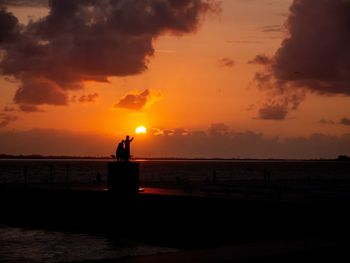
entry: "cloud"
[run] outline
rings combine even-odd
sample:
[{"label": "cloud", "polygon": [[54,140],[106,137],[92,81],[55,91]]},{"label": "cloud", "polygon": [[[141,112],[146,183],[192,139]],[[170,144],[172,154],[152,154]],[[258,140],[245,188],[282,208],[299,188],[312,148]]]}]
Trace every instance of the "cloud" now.
[{"label": "cloud", "polygon": [[283,30],[281,26],[282,25],[266,25],[268,26],[264,26],[261,31],[265,33],[278,32],[278,33],[283,32]]},{"label": "cloud", "polygon": [[81,103],[91,103],[96,102],[97,98],[98,100],[99,95],[98,93],[95,93],[91,94],[83,95],[77,100]]},{"label": "cloud", "polygon": [[326,158],[336,158],[339,154],[350,155],[350,134],[346,134],[338,137],[321,134],[315,134],[305,137],[293,137],[282,139],[276,137],[272,138],[268,138],[258,132],[253,131],[233,132],[231,129],[219,136],[205,131],[189,131],[186,135],[178,134],[162,134],[148,137],[147,143],[145,145],[134,142],[133,149],[135,156],[152,157],[202,157],[211,158],[215,157],[226,158]]},{"label": "cloud", "polygon": [[19,33],[18,19],[11,13],[8,12],[4,9],[0,9],[0,46],[9,43],[15,40],[16,40],[16,38]]},{"label": "cloud", "polygon": [[350,126],[350,119],[345,117],[341,119],[340,124]]},{"label": "cloud", "polygon": [[235,63],[233,59],[226,57],[221,59],[220,58],[219,63],[220,67],[233,67]]},{"label": "cloud", "polygon": [[342,0],[321,0],[317,2],[317,8],[315,8],[315,2],[308,0],[294,1],[290,9],[291,13],[287,21],[290,37],[284,40],[280,49],[276,52],[272,69],[274,76],[279,80],[292,83],[297,86],[302,86],[314,92],[321,94],[343,94],[350,95],[350,47],[348,44],[350,40],[350,26],[349,22],[350,12],[350,2]]},{"label": "cloud", "polygon": [[288,112],[288,109],[286,104],[274,103],[270,104],[266,104],[262,106],[259,110],[259,119],[268,120],[281,120],[285,119]]},{"label": "cloud", "polygon": [[[66,105],[69,91],[83,88],[86,80],[107,82],[109,77],[128,76],[142,73],[147,70],[149,60],[154,54],[153,39],[165,34],[180,35],[196,32],[206,14],[220,11],[219,5],[216,0],[151,0],[147,1],[133,0],[126,1],[96,0],[83,1],[59,0],[50,0],[48,15],[27,25],[19,25],[16,17],[5,9],[0,10],[0,48],[3,54],[0,63],[0,72],[4,75],[13,77],[22,82],[16,93],[14,101],[19,104],[24,103],[35,105],[47,104],[52,105]],[[26,5],[31,1],[2,1],[3,5],[14,3],[18,5]],[[35,87],[31,82],[40,79],[41,89]],[[42,84],[46,82],[44,91]],[[52,95],[58,96],[56,100]]]},{"label": "cloud", "polygon": [[209,129],[209,134],[213,136],[225,135],[226,134],[229,132],[229,128],[226,124],[222,123],[215,123],[211,125]]},{"label": "cloud", "polygon": [[[349,21],[350,13],[350,2],[342,0],[320,0],[316,2],[311,0],[294,0],[290,8],[290,12],[285,25],[289,35],[282,42],[280,48],[276,51],[269,64],[267,64],[264,72],[257,74],[255,80],[259,88],[267,92],[268,99],[274,98],[274,96],[286,97],[299,96],[299,103],[303,101],[306,93],[310,92],[322,95],[333,95],[342,94],[348,96],[350,95],[350,44],[350,25]],[[298,108],[288,106],[288,111]]]},{"label": "cloud", "polygon": [[3,109],[4,112],[14,112],[16,109],[13,107],[9,106],[5,106]]},{"label": "cloud", "polygon": [[44,111],[40,109],[40,108],[35,105],[29,105],[21,104],[19,107],[20,110],[24,112],[30,113],[31,112],[44,112]]},{"label": "cloud", "polygon": [[257,54],[255,58],[249,61],[248,60],[248,64],[254,64],[263,65],[267,65],[271,63],[271,60],[267,55],[263,54]]},{"label": "cloud", "polygon": [[263,43],[262,41],[258,41],[246,40],[228,40],[227,43],[232,44],[259,44]]},{"label": "cloud", "polygon": [[48,4],[49,0],[0,0],[0,7],[3,6],[11,6],[28,7],[48,7]]},{"label": "cloud", "polygon": [[165,132],[161,129],[157,128],[151,128],[150,130],[151,134],[156,136],[161,135],[165,134],[163,133]]},{"label": "cloud", "polygon": [[3,113],[0,113],[0,128],[3,128],[7,126],[13,122],[15,122],[18,118],[19,117]]},{"label": "cloud", "polygon": [[136,110],[136,111],[140,110],[145,106],[148,101],[150,97],[150,93],[148,89],[147,89],[139,94],[128,94],[112,107],[117,108],[123,108],[132,110]]},{"label": "cloud", "polygon": [[18,104],[27,105],[40,105],[44,104],[59,105],[65,105],[68,103],[68,99],[67,95],[61,88],[57,83],[48,79],[44,78],[22,77],[22,84],[17,90],[14,97],[14,102]]},{"label": "cloud", "polygon": [[319,120],[320,125],[321,124],[329,125],[333,125],[336,123],[332,120],[326,119],[323,118]]}]

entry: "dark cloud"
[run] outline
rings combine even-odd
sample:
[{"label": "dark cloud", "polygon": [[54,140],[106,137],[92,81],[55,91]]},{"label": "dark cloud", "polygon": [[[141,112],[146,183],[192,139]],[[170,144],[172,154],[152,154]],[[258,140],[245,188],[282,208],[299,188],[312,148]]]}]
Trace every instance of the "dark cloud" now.
[{"label": "dark cloud", "polygon": [[3,109],[4,112],[14,112],[16,109],[13,107],[9,106],[5,106]]},{"label": "dark cloud", "polygon": [[259,119],[268,120],[281,120],[285,119],[288,112],[288,109],[286,104],[272,103],[270,104],[266,104],[262,106],[259,110]]},{"label": "dark cloud", "polygon": [[3,113],[0,113],[0,128],[3,128],[7,126],[11,123],[16,121],[18,118],[19,117]]},{"label": "dark cloud", "polygon": [[[18,19],[4,9],[0,13],[0,48],[4,54],[0,62],[0,72],[4,75],[14,77],[22,82],[21,86],[16,93],[15,102],[36,105],[44,104],[59,105],[67,104],[67,91],[82,88],[84,80],[102,81],[106,82],[110,76],[124,76],[138,74],[147,70],[148,61],[154,54],[153,40],[163,34],[172,34],[179,35],[195,32],[200,24],[205,14],[219,11],[217,0],[151,0],[147,1],[133,0],[126,1],[118,0],[74,0],[50,0],[49,5],[49,12],[47,16],[26,26],[18,24]],[[35,80],[40,80],[40,88],[32,85]],[[15,1],[16,5],[29,3],[29,1]],[[10,2],[3,0],[3,5]]]},{"label": "dark cloud", "polygon": [[268,26],[264,26],[261,31],[267,33],[276,32],[280,33],[278,32],[283,32],[283,30],[281,26],[282,25],[266,25]]},{"label": "dark cloud", "polygon": [[262,65],[266,65],[270,64],[271,60],[267,55],[263,54],[257,54],[255,58],[249,61],[248,60],[248,64],[255,64]]},{"label": "dark cloud", "polygon": [[60,105],[66,105],[68,101],[67,95],[61,88],[57,83],[48,79],[44,78],[40,78],[24,77],[21,85],[18,89],[15,94],[14,101],[19,104],[28,105],[39,105],[43,104]]},{"label": "dark cloud", "polygon": [[256,77],[259,88],[267,91],[269,97],[280,96],[284,97],[299,96],[299,103],[305,98],[305,92],[311,92],[323,95],[332,95],[341,94],[350,96],[350,1],[340,0],[320,0],[316,3],[312,0],[294,0],[290,8],[290,13],[286,22],[286,27],[288,31],[288,35],[283,41],[280,48],[275,53],[265,71]]},{"label": "dark cloud", "polygon": [[336,123],[332,120],[322,118],[322,119],[319,120],[319,122],[320,124],[333,125]]},{"label": "dark cloud", "polygon": [[209,134],[213,136],[224,135],[228,133],[229,132],[229,128],[226,124],[222,123],[215,123],[211,125],[209,129]]},{"label": "dark cloud", "polygon": [[146,104],[150,96],[150,93],[148,89],[146,89],[146,90],[139,94],[133,95],[135,94],[128,94],[117,103],[113,106],[116,108],[123,108],[133,110],[141,110]]},{"label": "dark cloud", "polygon": [[0,7],[0,51],[1,49],[1,45],[7,44],[17,40],[16,37],[17,37],[19,33],[19,29],[18,20],[12,13],[6,11],[6,9],[1,9],[1,5]]},{"label": "dark cloud", "polygon": [[340,124],[350,126],[350,119],[345,117],[341,119]]},{"label": "dark cloud", "polygon": [[[264,120],[285,120],[289,112],[298,109],[300,103],[304,100],[305,96],[305,90],[295,90],[291,92],[284,91],[282,92],[274,87],[272,86],[266,91],[268,95],[268,99],[259,107],[258,114],[258,118]],[[267,78],[269,77],[265,75],[261,75],[261,79]],[[267,87],[259,87],[262,89]]]},{"label": "dark cloud", "polygon": [[48,4],[49,0],[0,0],[0,7],[3,6],[12,6],[29,7],[48,7]]},{"label": "dark cloud", "polygon": [[348,44],[350,40],[350,2],[342,0],[321,0],[317,2],[317,9],[313,0],[300,0],[294,1],[290,9],[291,13],[287,21],[287,24],[290,36],[282,42],[281,48],[276,52],[272,69],[274,76],[279,80],[286,82],[293,82],[294,85],[305,87],[310,90],[322,94],[336,94],[340,93],[350,95],[350,47]]},{"label": "dark cloud", "polygon": [[81,103],[91,103],[96,102],[97,98],[98,100],[99,94],[97,93],[92,93],[94,94],[90,94],[79,96],[81,97],[77,100]]},{"label": "dark cloud", "polygon": [[227,42],[227,43],[232,44],[261,44],[262,42],[263,41],[258,41],[242,40],[230,40],[228,41]]},{"label": "dark cloud", "polygon": [[3,79],[10,83],[18,84],[20,82],[16,79],[11,77],[3,77]]},{"label": "dark cloud", "polygon": [[34,105],[27,105],[23,104],[25,105],[20,105],[19,108],[21,111],[29,113],[32,112],[43,112],[43,110],[41,110],[38,106]]},{"label": "dark cloud", "polygon": [[226,57],[219,60],[219,65],[222,67],[233,67],[235,63],[233,59]]},{"label": "dark cloud", "polygon": [[267,88],[271,89],[274,88],[271,83],[272,76],[269,74],[265,72],[256,72],[254,76],[254,83],[258,89],[263,90],[267,89]]}]

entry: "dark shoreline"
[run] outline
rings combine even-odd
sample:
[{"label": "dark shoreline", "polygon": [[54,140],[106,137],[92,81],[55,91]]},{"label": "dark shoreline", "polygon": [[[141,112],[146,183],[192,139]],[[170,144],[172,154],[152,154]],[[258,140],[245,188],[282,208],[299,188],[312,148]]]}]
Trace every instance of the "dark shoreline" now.
[{"label": "dark shoreline", "polygon": [[229,198],[222,196],[179,196],[151,194],[142,194],[134,200],[125,200],[119,199],[109,192],[38,189],[11,189],[1,188],[0,193],[2,212],[1,223],[12,225],[42,227],[81,232],[87,232],[130,239],[153,244],[183,248],[200,248],[247,242],[278,240],[311,236],[317,236],[341,235],[350,233],[350,216],[347,210],[349,202],[314,202],[308,203],[266,199]]},{"label": "dark shoreline", "polygon": [[[198,251],[188,251],[182,252],[148,256],[125,257],[108,259],[84,261],[80,263],[161,263],[165,262],[169,263],[188,262],[204,263],[221,262],[230,263],[228,262],[243,263],[259,263],[268,262],[273,263],[318,262],[345,262],[350,260],[350,256],[348,252],[348,246],[338,242],[329,246],[323,246],[307,247],[307,242],[305,242],[306,247],[303,249],[288,248],[289,244],[285,244],[279,247],[269,247],[264,244],[258,244],[260,247],[243,252],[237,251],[237,247],[228,247],[216,249],[210,249]],[[265,249],[276,249],[276,252],[261,253]],[[78,263],[76,262],[69,262],[72,263]]]},{"label": "dark shoreline", "polygon": [[[202,157],[194,158],[170,157],[156,157],[152,158],[146,157],[134,157],[133,160],[165,161],[263,161],[290,162],[297,161],[295,162],[302,161],[323,161],[321,162],[328,161],[350,161],[350,159],[344,158],[339,158],[339,157],[332,159],[326,158],[322,158],[294,159],[272,158],[200,158]],[[0,154],[0,160],[22,159],[37,160],[45,160],[50,159],[59,160],[63,159],[64,160],[115,160],[111,157],[105,156],[55,156],[33,155],[16,155]]]},{"label": "dark shoreline", "polygon": [[9,226],[79,233],[106,237],[111,240],[127,240],[159,246],[178,248],[179,252],[142,256],[86,261],[84,263],[145,262],[244,262],[248,263],[267,262],[297,262],[308,259],[316,259],[320,262],[334,262],[334,259],[349,258],[348,251],[350,240],[350,215],[348,211],[350,200],[322,200],[305,202],[299,201],[259,198],[249,198],[219,195],[210,196],[191,194],[176,195],[150,194],[141,193],[135,198],[121,198],[107,191],[101,191],[46,188],[40,189],[17,185],[12,186],[0,185],[1,223]]},{"label": "dark shoreline", "polygon": [[[189,192],[178,189],[176,194],[170,189],[161,189],[157,192],[142,192],[132,197],[119,196],[114,192],[106,190],[106,185],[87,184],[75,185],[39,183],[28,184],[24,183],[6,183],[0,184],[1,223],[9,226],[81,233],[105,237],[113,242],[121,239],[159,246],[178,248],[180,253],[86,261],[87,263],[140,262],[235,262],[293,262],[305,259],[330,260],[335,253],[346,257],[350,241],[350,215],[348,211],[350,201],[348,181],[323,181],[315,185],[302,181],[294,185],[284,182],[275,181],[267,184],[259,180],[237,181],[231,186],[218,184],[205,186],[216,193],[208,193],[199,188]],[[247,247],[246,254],[239,257],[240,253],[237,247]],[[269,195],[280,189],[284,195]],[[300,242],[305,245],[305,249],[297,247]],[[266,249],[272,252],[268,254],[260,253]],[[249,248],[250,244],[256,246],[255,250]],[[308,240],[313,240],[314,245],[308,244]],[[330,165],[340,166],[336,162]],[[322,248],[325,241],[328,245]],[[227,194],[227,189],[233,192]]]}]

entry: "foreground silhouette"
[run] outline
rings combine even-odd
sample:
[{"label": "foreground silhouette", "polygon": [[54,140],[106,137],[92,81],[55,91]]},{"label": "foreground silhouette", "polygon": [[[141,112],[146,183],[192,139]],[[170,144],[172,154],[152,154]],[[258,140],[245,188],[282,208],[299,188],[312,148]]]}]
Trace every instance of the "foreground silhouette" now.
[{"label": "foreground silhouette", "polygon": [[127,135],[125,141],[125,160],[128,161],[129,161],[130,157],[131,157],[130,150],[130,143],[133,141],[134,137],[133,137],[130,139],[129,135]]},{"label": "foreground silhouette", "polygon": [[130,151],[131,153],[130,146],[131,142],[133,141],[134,137],[131,138],[131,140],[128,134],[126,137],[126,138],[119,143],[116,150],[116,155],[115,155],[117,162],[123,161],[127,162],[130,160],[131,156]]},{"label": "foreground silhouette", "polygon": [[123,160],[124,159],[123,154],[124,156],[124,140],[122,140],[118,145],[116,151],[116,156],[115,154],[116,159],[118,162]]}]

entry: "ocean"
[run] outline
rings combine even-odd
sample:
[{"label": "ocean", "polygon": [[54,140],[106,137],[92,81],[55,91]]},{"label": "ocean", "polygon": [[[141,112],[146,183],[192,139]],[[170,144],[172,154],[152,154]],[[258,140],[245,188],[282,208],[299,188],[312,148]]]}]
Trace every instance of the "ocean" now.
[{"label": "ocean", "polygon": [[31,229],[16,227],[12,227],[4,225],[0,225],[0,262],[17,263],[26,263],[33,262],[37,263],[78,262],[90,260],[95,260],[115,258],[130,256],[152,255],[162,253],[169,253],[176,252],[176,249],[136,243],[128,240],[113,240],[103,237],[83,234],[36,229]]},{"label": "ocean", "polygon": [[[140,165],[140,183],[155,184],[163,183],[167,185],[175,184],[177,177],[185,178],[196,182],[200,182],[211,176],[215,170],[217,180],[223,184],[240,180],[261,180],[263,177],[263,170],[266,169],[271,172],[271,179],[276,181],[313,180],[343,180],[350,179],[350,162],[327,161],[277,160],[268,160],[264,161],[258,160],[136,160]],[[97,172],[101,174],[102,183],[107,181],[107,163],[112,160],[100,159],[73,160],[55,159],[40,159],[36,160],[28,159],[8,159],[6,160],[0,160],[0,183],[20,183],[24,181],[24,174],[26,172],[28,183],[42,183],[47,182],[52,179],[53,183],[64,183],[68,180],[72,183],[93,183],[96,179]]]}]

